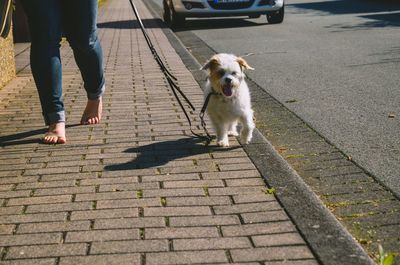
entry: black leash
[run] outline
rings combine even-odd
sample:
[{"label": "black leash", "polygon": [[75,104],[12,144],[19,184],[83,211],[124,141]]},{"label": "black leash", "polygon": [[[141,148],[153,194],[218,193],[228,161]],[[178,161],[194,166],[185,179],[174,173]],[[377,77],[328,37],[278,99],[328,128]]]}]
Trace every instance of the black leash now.
[{"label": "black leash", "polygon": [[207,136],[210,142],[212,140],[212,136],[209,133],[206,127],[206,122],[205,124],[204,118],[205,112],[208,105],[210,99],[212,95],[216,95],[218,94],[214,92],[210,92],[207,96],[205,100],[201,110],[199,114],[200,119],[201,121],[201,125]]},{"label": "black leash", "polygon": [[132,0],[129,0],[130,4],[137,19],[142,32],[153,56],[156,61],[159,65],[166,79],[186,118],[189,124],[190,130],[192,134],[199,138],[207,140],[208,144],[212,139],[206,128],[206,124],[204,120],[205,111],[207,107],[210,97],[215,93],[210,93],[206,98],[203,106],[201,111],[199,115],[201,121],[201,125],[206,134],[206,136],[195,133],[192,129],[192,123],[188,114],[181,100],[178,95],[178,93],[180,94],[193,111],[195,111],[195,107],[193,105],[180,88],[175,82],[177,79],[167,68],[161,59],[152,43],[150,38],[146,31],[138,12]]}]

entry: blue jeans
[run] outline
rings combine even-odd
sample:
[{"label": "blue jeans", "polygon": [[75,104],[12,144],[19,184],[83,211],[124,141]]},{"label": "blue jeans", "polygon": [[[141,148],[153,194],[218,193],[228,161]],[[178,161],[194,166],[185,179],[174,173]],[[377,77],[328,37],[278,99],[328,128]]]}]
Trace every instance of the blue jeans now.
[{"label": "blue jeans", "polygon": [[97,8],[97,0],[22,0],[23,6],[28,18],[31,36],[31,54],[30,56],[32,72],[36,85],[38,91],[45,123],[48,125],[59,122],[65,122],[65,115],[62,91],[62,70],[60,54],[60,42],[63,33],[65,35],[73,51],[76,62],[80,70],[83,80],[88,99],[96,99],[102,96],[104,92],[104,85],[103,58],[102,49],[96,32]]}]

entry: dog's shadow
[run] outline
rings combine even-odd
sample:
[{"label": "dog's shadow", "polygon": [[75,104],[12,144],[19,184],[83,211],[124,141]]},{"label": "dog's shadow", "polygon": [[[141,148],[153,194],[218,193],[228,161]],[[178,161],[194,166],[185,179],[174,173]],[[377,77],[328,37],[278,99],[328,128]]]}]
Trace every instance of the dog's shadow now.
[{"label": "dog's shadow", "polygon": [[172,161],[195,155],[210,153],[217,150],[231,150],[239,148],[235,146],[228,148],[224,148],[216,146],[207,145],[203,139],[196,138],[184,138],[176,140],[152,143],[147,145],[137,147],[129,148],[124,151],[126,153],[136,153],[138,156],[131,161],[125,163],[108,165],[104,167],[104,171],[115,171],[139,169],[156,168],[167,164]]}]

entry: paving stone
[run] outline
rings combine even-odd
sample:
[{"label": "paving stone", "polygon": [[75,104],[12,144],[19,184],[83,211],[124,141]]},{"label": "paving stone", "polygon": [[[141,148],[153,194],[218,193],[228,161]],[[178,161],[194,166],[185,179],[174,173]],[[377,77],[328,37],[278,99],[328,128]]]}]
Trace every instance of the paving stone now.
[{"label": "paving stone", "polygon": [[79,182],[81,186],[92,185],[116,184],[131,183],[137,183],[138,181],[138,177],[136,176],[132,177],[128,177],[110,178],[105,178],[89,179],[85,179]]},{"label": "paving stone", "polygon": [[316,265],[319,263],[315,260],[313,259],[307,259],[305,260],[292,260],[274,261],[269,261],[263,264],[266,265]]},{"label": "paving stone", "polygon": [[274,261],[274,260],[305,259],[309,259],[314,257],[308,248],[304,246],[289,246],[287,247],[280,247],[264,248],[242,249],[237,249],[231,250],[231,255],[234,262],[259,261],[264,261],[269,260]]},{"label": "paving stone", "polygon": [[97,201],[102,200],[123,199],[136,199],[137,195],[135,191],[116,191],[114,192],[104,192],[100,193],[84,194],[77,194],[75,198],[75,201]]},{"label": "paving stone", "polygon": [[87,256],[65,257],[61,257],[59,265],[69,265],[73,264],[86,265],[94,265],[92,264],[101,265],[118,265],[122,264],[127,265],[140,265],[141,261],[140,254],[120,254],[116,255],[101,255]]},{"label": "paving stone", "polygon": [[56,261],[56,259],[55,258],[51,259],[52,258],[47,258],[45,259],[31,259],[17,260],[3,261],[2,260],[0,264],[5,265],[54,265]]},{"label": "paving stone", "polygon": [[147,182],[145,183],[132,183],[120,184],[100,185],[99,190],[101,192],[118,191],[122,191],[135,190],[133,191],[140,190],[155,189],[159,188],[159,184],[156,182]]},{"label": "paving stone", "polygon": [[42,213],[59,212],[74,211],[85,210],[89,210],[93,209],[93,203],[91,202],[73,202],[69,203],[64,203],[48,204],[28,205],[26,209],[25,213]]},{"label": "paving stone", "polygon": [[21,215],[12,215],[0,216],[0,222],[1,224],[24,223],[43,222],[58,221],[62,221],[66,220],[67,216],[67,213],[63,212],[59,212],[61,213],[50,213],[52,214],[46,213],[31,214]]},{"label": "paving stone", "polygon": [[19,198],[14,198],[9,200],[8,202],[8,206],[19,205],[26,205],[43,204],[58,203],[71,202],[73,196],[69,195],[59,195],[57,196],[45,196],[39,197]]},{"label": "paving stone", "polygon": [[267,194],[263,192],[257,192],[257,193],[241,195],[236,195],[232,196],[233,200],[235,204],[244,203],[263,202],[274,201],[276,200],[274,196],[271,194]]},{"label": "paving stone", "polygon": [[67,180],[63,181],[58,181],[40,182],[22,183],[17,185],[16,189],[18,190],[31,189],[50,188],[65,187],[72,187],[76,185],[76,182],[73,180]]},{"label": "paving stone", "polygon": [[167,181],[163,182],[164,189],[165,188],[175,188],[194,187],[224,187],[224,183],[220,180],[195,180],[191,181]]},{"label": "paving stone", "polygon": [[209,188],[208,191],[209,195],[213,196],[232,195],[240,195],[249,194],[260,193],[264,191],[266,187],[264,186],[251,186],[247,187],[235,187],[215,188]]},{"label": "paving stone", "polygon": [[0,235],[9,235],[13,234],[13,230],[14,231],[16,226],[12,224],[7,225],[5,224],[0,224]]},{"label": "paving stone", "polygon": [[278,202],[274,201],[269,201],[271,202],[253,203],[239,204],[231,205],[213,206],[213,207],[215,214],[233,214],[253,212],[268,211],[280,210],[281,208],[280,204]]},{"label": "paving stone", "polygon": [[0,215],[9,215],[18,214],[22,213],[23,209],[23,206],[12,206],[8,207],[0,207]]},{"label": "paving stone", "polygon": [[175,227],[182,227],[189,226],[187,227],[198,226],[213,226],[230,225],[234,225],[234,224],[238,225],[240,224],[240,220],[238,216],[234,215],[225,215],[221,216],[206,216],[186,217],[171,217],[169,218],[170,226]]},{"label": "paving stone", "polygon": [[162,182],[167,181],[175,181],[194,180],[198,180],[200,179],[199,174],[195,173],[191,173],[189,174],[169,174],[161,175],[147,176],[143,176],[142,178],[142,182],[149,182],[158,181]]},{"label": "paving stone", "polygon": [[15,186],[12,184],[8,184],[4,185],[0,185],[0,192],[3,191],[11,191],[11,189]]},{"label": "paving stone", "polygon": [[0,198],[3,199],[13,198],[26,197],[30,196],[31,191],[29,190],[25,190],[27,191],[6,191],[0,192]]},{"label": "paving stone", "polygon": [[25,177],[18,176],[14,177],[14,176],[12,177],[0,177],[0,184],[9,184],[26,183],[34,183],[38,181],[39,177],[37,176],[23,176]]},{"label": "paving stone", "polygon": [[73,180],[90,179],[97,178],[96,173],[87,173],[81,172],[83,173],[75,174],[53,174],[45,175],[41,176],[41,181],[47,182],[48,181]]},{"label": "paving stone", "polygon": [[76,231],[89,230],[91,225],[89,221],[66,221],[64,222],[49,222],[37,223],[21,224],[18,226],[17,233],[20,234],[34,233],[47,232],[57,232],[72,231]]},{"label": "paving stone", "polygon": [[296,245],[305,245],[305,243],[301,236],[297,233],[286,233],[284,234],[260,235],[253,236],[251,237],[256,247],[265,247],[275,246]]},{"label": "paving stone", "polygon": [[161,206],[161,200],[158,198],[143,198],[141,199],[132,199],[112,200],[104,200],[98,201],[96,205],[96,209],[119,208],[126,208],[137,207],[141,207],[145,208],[155,206]]},{"label": "paving stone", "polygon": [[58,195],[65,194],[69,194],[88,193],[94,193],[95,191],[95,187],[70,187],[66,188],[56,188],[40,189],[36,189],[34,193],[35,196],[42,196],[53,195],[60,194]]},{"label": "paving stone", "polygon": [[61,243],[62,238],[62,234],[60,233],[48,233],[44,234],[40,234],[20,235],[4,235],[0,236],[0,246],[12,246],[29,245],[33,245],[57,243]]},{"label": "paving stone", "polygon": [[231,205],[231,201],[229,197],[227,196],[213,196],[201,197],[197,196],[199,197],[167,197],[166,200],[166,205],[169,206],[206,206],[221,205]]},{"label": "paving stone", "polygon": [[150,253],[146,255],[146,264],[152,265],[171,264],[193,264],[198,263],[213,264],[222,262],[226,262],[228,261],[224,251],[222,250],[215,250],[211,251],[186,251],[163,253]]},{"label": "paving stone", "polygon": [[282,221],[284,222],[265,223],[253,224],[249,224],[238,226],[224,226],[221,228],[224,236],[246,236],[257,235],[268,234],[279,233],[292,232],[296,231],[294,225],[289,221]]},{"label": "paving stone", "polygon": [[138,215],[138,209],[136,208],[125,208],[123,209],[108,209],[100,210],[80,211],[76,211],[72,212],[71,216],[71,220],[90,220],[95,219],[116,218],[137,217]]},{"label": "paving stone", "polygon": [[31,246],[15,247],[10,247],[6,255],[6,259],[17,259],[28,258],[51,257],[60,257],[64,256],[85,255],[87,246],[88,245],[80,243],[81,244],[68,244],[46,245]]},{"label": "paving stone", "polygon": [[120,240],[127,240],[140,239],[139,231],[138,229],[132,230],[134,229],[121,229],[117,230],[105,230],[89,231],[69,232],[67,233],[65,242],[70,242],[68,243],[77,242],[88,242],[101,241],[101,242],[105,241]]},{"label": "paving stone", "polygon": [[177,228],[173,227],[168,227],[166,228],[149,228],[145,229],[145,235],[146,239],[161,239],[166,238],[170,239],[177,238],[191,238],[214,237],[218,237],[218,231],[216,227],[181,227]]},{"label": "paving stone", "polygon": [[147,190],[143,192],[143,196],[144,198],[157,197],[171,197],[176,196],[174,197],[185,196],[204,196],[205,194],[203,189],[201,188],[181,188],[177,189],[169,189],[151,190]]},{"label": "paving stone", "polygon": [[165,221],[164,217],[142,217],[140,218],[130,218],[108,219],[96,219],[94,223],[94,229],[106,229],[127,228],[133,228],[156,227],[165,227]]},{"label": "paving stone", "polygon": [[277,210],[275,211],[263,212],[243,213],[240,214],[242,218],[244,223],[263,223],[268,222],[285,221],[289,220],[289,218],[286,213],[282,210]]},{"label": "paving stone", "polygon": [[255,178],[251,178],[235,179],[229,179],[225,180],[226,184],[228,187],[243,186],[256,186],[265,185],[265,183],[263,179],[259,177]]},{"label": "paving stone", "polygon": [[211,215],[211,211],[210,207],[202,206],[193,206],[191,207],[153,207],[145,208],[144,211],[144,216],[190,216],[207,215]]},{"label": "paving stone", "polygon": [[145,240],[123,241],[101,242],[93,242],[90,253],[93,254],[101,254],[121,253],[144,252],[157,252],[168,251],[168,240],[149,240]]},{"label": "paving stone", "polygon": [[173,242],[174,250],[178,251],[185,250],[202,250],[229,249],[246,248],[250,248],[251,244],[248,238],[244,237],[238,237],[236,238],[212,238],[190,239],[174,239]]}]

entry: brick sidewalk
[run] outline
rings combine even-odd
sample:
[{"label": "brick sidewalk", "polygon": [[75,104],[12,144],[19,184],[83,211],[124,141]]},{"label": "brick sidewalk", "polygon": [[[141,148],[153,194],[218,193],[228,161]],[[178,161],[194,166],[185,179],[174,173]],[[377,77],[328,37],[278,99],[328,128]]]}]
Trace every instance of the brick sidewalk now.
[{"label": "brick sidewalk", "polygon": [[[109,0],[99,14],[99,30],[105,57],[107,92],[104,98],[104,115],[102,124],[95,126],[77,126],[86,101],[81,78],[68,45],[62,46],[64,92],[67,115],[67,130],[68,144],[59,146],[42,145],[38,140],[44,132],[39,102],[29,67],[21,71],[16,79],[0,91],[0,242],[1,264],[221,264],[225,263],[260,264],[318,264],[297,230],[273,195],[266,194],[264,181],[246,154],[235,139],[231,138],[232,148],[220,149],[212,145],[208,147],[191,137],[185,118],[147,46],[127,1]],[[202,103],[202,91],[141,1],[135,1],[155,46],[187,95],[199,110]]]}]

